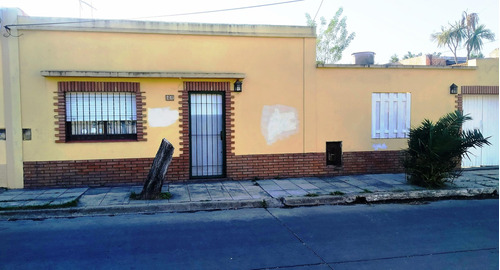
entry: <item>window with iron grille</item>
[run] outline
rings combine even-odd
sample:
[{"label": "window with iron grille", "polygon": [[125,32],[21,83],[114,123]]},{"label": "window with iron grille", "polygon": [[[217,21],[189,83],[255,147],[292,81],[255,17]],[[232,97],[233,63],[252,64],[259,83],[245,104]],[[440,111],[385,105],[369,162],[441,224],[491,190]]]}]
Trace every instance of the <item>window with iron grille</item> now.
[{"label": "window with iron grille", "polygon": [[137,121],[136,98],[135,93],[125,92],[65,92],[66,119],[66,138],[68,141],[91,140],[110,140],[137,139]]}]

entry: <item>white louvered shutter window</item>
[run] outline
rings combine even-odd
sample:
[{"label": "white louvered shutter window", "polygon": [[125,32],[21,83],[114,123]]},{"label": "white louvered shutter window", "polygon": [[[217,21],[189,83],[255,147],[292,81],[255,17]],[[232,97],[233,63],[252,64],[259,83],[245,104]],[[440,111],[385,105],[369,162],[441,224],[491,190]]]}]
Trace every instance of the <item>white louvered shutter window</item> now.
[{"label": "white louvered shutter window", "polygon": [[372,93],[372,138],[408,138],[410,126],[411,98],[411,93]]}]

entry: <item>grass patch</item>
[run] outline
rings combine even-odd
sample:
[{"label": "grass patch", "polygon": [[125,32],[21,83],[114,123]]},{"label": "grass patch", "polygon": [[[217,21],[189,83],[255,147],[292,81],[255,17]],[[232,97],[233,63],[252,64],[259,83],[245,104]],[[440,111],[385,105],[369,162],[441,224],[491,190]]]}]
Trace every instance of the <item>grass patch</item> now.
[{"label": "grass patch", "polygon": [[308,197],[316,197],[320,196],[316,193],[309,193],[304,196]]},{"label": "grass patch", "polygon": [[130,194],[129,198],[133,200],[137,200],[138,194],[135,192],[131,192],[131,194]]},{"label": "grass patch", "polygon": [[267,208],[268,206],[268,205],[266,200],[262,200],[262,204],[261,202],[262,206],[262,208]]},{"label": "grass patch", "polygon": [[362,189],[364,190],[360,193],[373,193],[373,192],[367,189]]},{"label": "grass patch", "polygon": [[29,210],[48,209],[53,209],[64,208],[77,207],[79,198],[77,198],[73,200],[62,204],[52,205],[49,203],[43,205],[23,206],[18,206],[0,207],[0,210]]},{"label": "grass patch", "polygon": [[[158,196],[160,196],[159,199],[162,200],[167,200],[171,198],[172,198],[173,195],[169,192],[163,192]],[[135,192],[131,192],[129,198],[133,200],[139,200],[139,194]]]},{"label": "grass patch", "polygon": [[333,191],[335,192],[330,192],[330,195],[340,195],[338,196],[342,195],[345,195],[345,193],[340,191]]},{"label": "grass patch", "polygon": [[171,197],[172,199],[172,194],[169,192],[162,192],[160,195],[161,199],[166,200],[170,199]]}]

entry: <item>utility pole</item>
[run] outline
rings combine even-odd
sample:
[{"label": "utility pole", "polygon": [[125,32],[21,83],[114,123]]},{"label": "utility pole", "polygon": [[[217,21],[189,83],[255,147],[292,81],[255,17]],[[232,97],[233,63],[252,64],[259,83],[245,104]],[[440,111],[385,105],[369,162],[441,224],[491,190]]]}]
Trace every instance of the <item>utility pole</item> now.
[{"label": "utility pole", "polygon": [[79,16],[80,14],[80,18],[82,18],[82,14],[85,8],[90,8],[90,16],[93,20],[94,16],[94,10],[97,11],[97,10],[92,4],[92,0],[90,0],[90,3],[87,3],[89,2],[83,0],[79,0],[79,6],[80,10]]}]

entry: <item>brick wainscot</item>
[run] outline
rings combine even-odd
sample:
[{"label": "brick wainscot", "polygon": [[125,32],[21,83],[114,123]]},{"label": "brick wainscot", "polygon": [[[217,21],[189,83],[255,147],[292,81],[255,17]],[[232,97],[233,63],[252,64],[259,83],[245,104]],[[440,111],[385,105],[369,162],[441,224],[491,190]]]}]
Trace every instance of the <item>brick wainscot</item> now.
[{"label": "brick wainscot", "polygon": [[[343,167],[326,166],[326,153],[310,153],[255,155],[229,156],[227,162],[227,179],[240,180],[267,179],[289,177],[302,177],[336,175],[364,174],[373,173],[394,173],[403,171],[400,151],[367,151],[363,152],[343,152]],[[114,159],[55,161],[24,162],[25,188],[48,187],[104,186],[119,185],[142,185],[154,158],[132,158],[130,159]],[[178,157],[173,159],[166,176],[166,181],[189,181],[189,166],[183,158]]]}]

